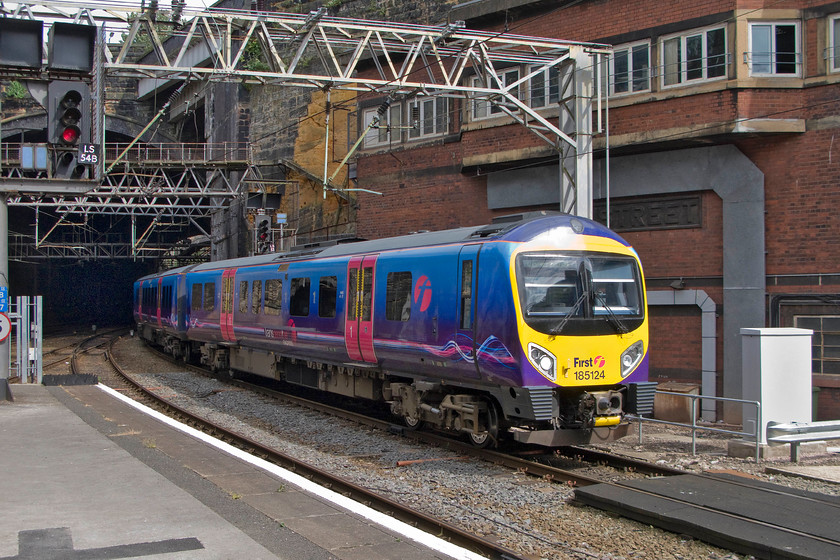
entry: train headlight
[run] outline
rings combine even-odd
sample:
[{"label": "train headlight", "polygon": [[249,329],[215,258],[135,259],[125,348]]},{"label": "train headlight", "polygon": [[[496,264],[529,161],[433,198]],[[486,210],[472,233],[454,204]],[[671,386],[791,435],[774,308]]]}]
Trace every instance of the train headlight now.
[{"label": "train headlight", "polygon": [[538,345],[533,343],[529,343],[528,348],[528,357],[530,362],[541,374],[552,382],[556,382],[557,376],[556,357],[550,352]]},{"label": "train headlight", "polygon": [[621,363],[621,373],[622,379],[626,377],[636,368],[643,358],[644,352],[643,341],[638,341],[629,347],[622,353],[620,361]]}]

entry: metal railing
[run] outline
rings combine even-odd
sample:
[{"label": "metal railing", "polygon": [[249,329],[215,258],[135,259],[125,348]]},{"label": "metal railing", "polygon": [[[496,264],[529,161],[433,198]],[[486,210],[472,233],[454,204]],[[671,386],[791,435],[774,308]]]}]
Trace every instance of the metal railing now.
[{"label": "metal railing", "polygon": [[[762,426],[760,401],[753,401],[740,399],[690,394],[656,390],[655,394],[684,397],[690,399],[690,411],[691,423],[674,422],[633,415],[627,415],[628,419],[639,421],[639,444],[642,444],[643,432],[643,424],[646,422],[684,427],[691,430],[691,454],[696,456],[696,449],[697,431],[703,431],[741,436],[744,440],[753,440],[755,444],[755,460],[757,464],[760,459],[760,426]],[[754,432],[737,431],[714,427],[698,425],[697,420],[697,400],[711,400],[719,402],[731,402],[756,406],[756,428]]]},{"label": "metal railing", "polygon": [[[223,142],[221,143],[176,143],[154,144],[137,144],[126,150],[128,144],[112,143],[105,144],[104,155],[106,164],[113,162],[122,154],[121,161],[153,165],[168,164],[187,164],[198,165],[209,164],[246,163],[252,161],[252,150],[249,142]],[[5,143],[0,143],[0,162],[3,167],[17,167],[21,165],[21,147],[25,145],[34,145],[38,143]]]},{"label": "metal railing", "polygon": [[840,439],[840,420],[829,420],[831,421],[781,423],[772,421],[768,422],[767,431],[767,441],[771,444],[789,444],[791,461],[800,462],[800,443]]},{"label": "metal railing", "polygon": [[11,306],[9,317],[12,323],[12,330],[15,334],[16,350],[16,355],[10,355],[10,377],[17,377],[20,383],[31,383],[40,384],[42,380],[42,351],[43,343],[42,322],[43,296],[17,296]]}]

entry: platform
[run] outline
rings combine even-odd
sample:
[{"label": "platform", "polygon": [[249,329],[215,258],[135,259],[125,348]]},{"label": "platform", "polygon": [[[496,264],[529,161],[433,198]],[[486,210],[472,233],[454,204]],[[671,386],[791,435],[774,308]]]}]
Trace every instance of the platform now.
[{"label": "platform", "polygon": [[393,519],[387,527],[374,523],[375,515],[338,506],[327,494],[306,492],[282,477],[222,450],[210,442],[195,438],[140,411],[96,386],[46,387],[39,385],[14,385],[14,403],[0,403],[0,497],[5,521],[0,527],[0,560],[24,559],[162,557],[184,559],[312,559],[370,560],[399,558],[409,560],[457,558],[472,559],[478,556],[430,536],[428,541],[403,532]]}]

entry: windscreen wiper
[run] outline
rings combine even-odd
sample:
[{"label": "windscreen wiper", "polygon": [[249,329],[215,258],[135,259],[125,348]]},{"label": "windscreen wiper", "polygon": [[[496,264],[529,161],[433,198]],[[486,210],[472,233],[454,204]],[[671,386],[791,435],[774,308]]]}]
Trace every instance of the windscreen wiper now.
[{"label": "windscreen wiper", "polygon": [[602,295],[595,293],[595,298],[600,301],[603,307],[607,312],[606,318],[608,323],[612,325],[618,334],[625,334],[629,332],[629,328],[623,322],[606,303],[606,298]]},{"label": "windscreen wiper", "polygon": [[558,325],[553,329],[549,331],[549,335],[559,335],[571,317],[576,314],[584,300],[587,298],[587,292],[583,291],[574,304],[568,313]]}]

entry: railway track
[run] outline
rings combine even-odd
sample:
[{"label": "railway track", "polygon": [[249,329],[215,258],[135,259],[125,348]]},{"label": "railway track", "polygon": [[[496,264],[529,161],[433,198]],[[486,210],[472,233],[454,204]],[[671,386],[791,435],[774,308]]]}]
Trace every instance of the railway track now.
[{"label": "railway track", "polygon": [[[159,409],[187,424],[250,453],[296,473],[314,482],[366,505],[374,509],[462,547],[492,559],[513,560],[523,558],[517,553],[494,542],[470,533],[442,520],[413,509],[333,474],[226,428],[173,403],[145,387],[113,359],[112,346],[119,339],[115,336],[110,342],[106,355],[109,363],[117,377],[104,380],[109,386],[115,381],[122,387],[113,387],[123,391],[127,388],[136,393],[144,403]],[[73,366],[79,374],[78,365],[74,359]]]},{"label": "railway track", "polygon": [[[514,470],[575,487],[575,501],[671,531],[689,535],[724,548],[761,558],[817,558],[840,557],[840,547],[830,530],[822,531],[809,509],[828,519],[836,519],[840,502],[821,495],[806,496],[774,485],[762,485],[735,477],[689,474],[681,471],[583,448],[566,449],[560,461],[577,460],[605,464],[634,473],[645,474],[648,478],[636,477],[632,480],[613,482],[545,464],[559,460],[555,454],[540,454],[521,456],[485,450],[432,433],[419,431],[413,432],[389,422],[239,380],[233,382],[243,388],[381,430],[399,432],[412,439],[451,450],[456,454],[477,457]],[[445,530],[426,515],[412,522],[400,504],[386,499],[376,508],[442,535]],[[802,509],[796,517],[809,520],[804,523],[787,523],[772,513],[782,502],[787,508]],[[464,546],[492,558],[517,558],[516,553],[506,549],[484,550],[478,545],[468,544]],[[237,444],[265,457],[275,452],[243,437]],[[357,485],[351,483],[341,492],[355,495],[362,502],[374,501]],[[294,459],[280,457],[277,462],[300,473],[307,467]],[[343,484],[313,471],[311,478],[338,489]],[[203,422],[179,407],[166,405],[191,424]],[[470,538],[446,522],[447,530],[456,529],[446,537],[454,540]],[[747,502],[764,504],[758,508],[740,507],[732,501],[739,496]],[[217,434],[230,441],[240,438],[220,429]],[[816,555],[809,556],[807,550],[817,550]],[[692,516],[700,521],[691,523]],[[676,510],[680,515],[669,515]]]}]

